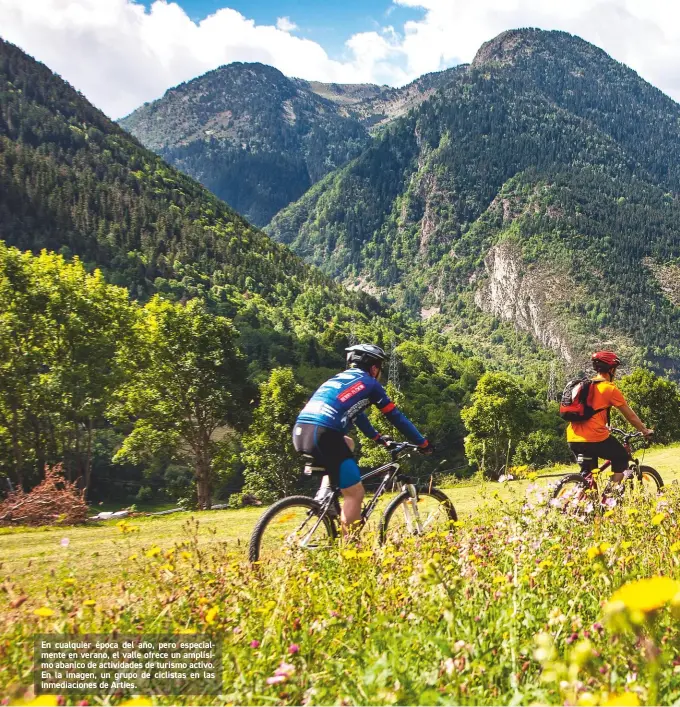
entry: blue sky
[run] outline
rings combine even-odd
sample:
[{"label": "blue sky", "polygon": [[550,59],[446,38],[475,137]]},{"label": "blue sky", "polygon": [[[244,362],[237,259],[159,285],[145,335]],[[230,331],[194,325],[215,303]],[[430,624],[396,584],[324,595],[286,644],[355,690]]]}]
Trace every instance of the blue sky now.
[{"label": "blue sky", "polygon": [[[275,24],[279,17],[287,17],[298,26],[295,34],[319,42],[332,58],[342,58],[346,53],[345,40],[355,34],[376,29],[386,25],[402,26],[406,21],[423,17],[423,10],[396,5],[389,0],[345,0],[331,3],[320,0],[228,0],[176,0],[192,20],[198,22],[219,9],[227,5],[259,24]],[[154,0],[145,0],[144,5],[149,8]]]},{"label": "blue sky", "polygon": [[230,62],[260,62],[276,67],[286,75],[327,82],[403,85],[423,74],[471,61],[482,44],[506,30],[525,27],[568,31],[598,46],[671,96],[680,100],[680,0],[434,0],[0,0],[0,34],[61,75],[108,115],[118,119],[148,101],[161,97],[168,89]]}]

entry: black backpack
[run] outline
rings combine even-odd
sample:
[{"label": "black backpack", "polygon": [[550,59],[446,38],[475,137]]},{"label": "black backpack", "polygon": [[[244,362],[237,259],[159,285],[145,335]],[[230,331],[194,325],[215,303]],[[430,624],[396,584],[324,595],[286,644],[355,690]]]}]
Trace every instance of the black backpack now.
[{"label": "black backpack", "polygon": [[565,420],[571,422],[583,422],[589,420],[597,413],[609,408],[595,409],[591,406],[592,398],[592,394],[597,384],[603,381],[595,381],[588,379],[579,378],[568,381],[564,389],[561,401],[559,412],[560,416]]}]

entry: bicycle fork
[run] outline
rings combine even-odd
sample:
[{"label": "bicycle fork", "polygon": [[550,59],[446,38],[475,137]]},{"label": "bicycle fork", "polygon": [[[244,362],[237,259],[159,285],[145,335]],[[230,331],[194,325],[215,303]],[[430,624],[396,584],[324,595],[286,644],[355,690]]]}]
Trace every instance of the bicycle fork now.
[{"label": "bicycle fork", "polygon": [[423,528],[421,521],[417,504],[418,498],[417,492],[415,486],[412,484],[405,484],[403,490],[407,491],[409,495],[409,499],[402,504],[406,524],[408,532],[411,533],[416,530],[417,534],[422,534]]}]

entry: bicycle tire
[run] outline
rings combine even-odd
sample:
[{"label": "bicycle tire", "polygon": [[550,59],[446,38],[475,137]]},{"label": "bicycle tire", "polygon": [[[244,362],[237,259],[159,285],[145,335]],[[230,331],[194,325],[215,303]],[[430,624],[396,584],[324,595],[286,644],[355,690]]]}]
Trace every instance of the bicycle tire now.
[{"label": "bicycle tire", "polygon": [[[251,534],[249,545],[249,561],[254,562],[260,561],[262,540],[267,529],[281,512],[297,507],[307,509],[317,518],[321,515],[322,509],[319,502],[307,496],[291,496],[280,500],[269,507],[265,513],[261,516]],[[337,536],[336,526],[330,517],[324,516],[321,524],[330,541],[334,541]]]},{"label": "bicycle tire", "polygon": [[[552,501],[550,505],[557,508],[560,505],[553,502],[555,501],[563,496],[568,486],[573,485],[577,487],[581,487],[584,491],[588,491],[590,488],[588,484],[581,474],[572,473],[574,474],[569,474],[562,478],[557,485],[552,495]],[[565,506],[560,510],[565,511]]]},{"label": "bicycle tire", "polygon": [[652,467],[643,465],[639,467],[640,476],[640,480],[642,480],[643,476],[646,475],[650,477],[655,481],[657,488],[657,492],[660,492],[664,487],[664,482],[659,472]]},{"label": "bicycle tire", "polygon": [[[387,538],[387,531],[391,520],[394,514],[401,505],[410,498],[408,491],[403,491],[391,501],[385,510],[382,516],[378,535],[379,543],[384,544]],[[446,494],[437,488],[432,488],[426,491],[418,491],[418,498],[425,497],[434,498],[442,506],[447,517],[447,522],[453,522],[457,521],[457,514],[454,505]]]}]

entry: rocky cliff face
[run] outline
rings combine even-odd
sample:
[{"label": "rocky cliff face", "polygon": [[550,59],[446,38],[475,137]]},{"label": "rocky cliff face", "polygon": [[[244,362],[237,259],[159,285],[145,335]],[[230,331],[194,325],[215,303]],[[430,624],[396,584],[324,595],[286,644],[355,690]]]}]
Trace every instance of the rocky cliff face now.
[{"label": "rocky cliff face", "polygon": [[551,312],[551,304],[564,294],[562,279],[542,266],[529,269],[523,261],[521,251],[516,245],[507,242],[503,242],[491,248],[484,261],[487,278],[475,294],[475,303],[483,310],[494,315],[503,320],[511,322],[518,328],[529,333],[545,347],[553,349],[570,365],[574,360],[575,356],[561,327]]}]

